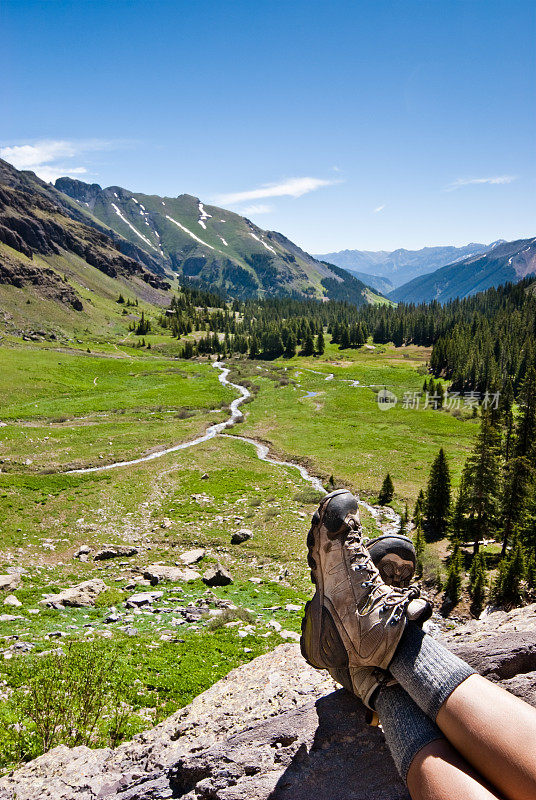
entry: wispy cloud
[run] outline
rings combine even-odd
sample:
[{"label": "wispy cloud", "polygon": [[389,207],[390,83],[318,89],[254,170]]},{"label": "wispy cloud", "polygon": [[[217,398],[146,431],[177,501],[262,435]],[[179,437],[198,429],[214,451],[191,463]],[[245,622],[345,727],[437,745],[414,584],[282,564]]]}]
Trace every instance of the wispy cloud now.
[{"label": "wispy cloud", "polygon": [[0,157],[19,169],[34,171],[39,177],[46,181],[51,182],[57,178],[63,176],[88,174],[87,167],[79,163],[84,160],[82,156],[89,152],[109,150],[122,145],[118,142],[93,139],[95,140],[43,140],[28,144],[17,144],[0,147]]},{"label": "wispy cloud", "polygon": [[485,184],[496,185],[508,184],[516,180],[518,176],[508,175],[503,175],[501,176],[497,176],[477,178],[460,178],[454,181],[446,187],[446,191],[456,190],[465,186]]},{"label": "wispy cloud", "polygon": [[247,206],[240,209],[240,213],[243,215],[254,215],[270,213],[273,209],[273,206],[266,204],[252,204],[254,205]]},{"label": "wispy cloud", "polygon": [[386,208],[386,204],[384,204],[377,207],[373,210],[373,213],[378,213],[382,211]]},{"label": "wispy cloud", "polygon": [[291,178],[278,183],[273,183],[265,184],[255,189],[232,193],[225,193],[216,197],[216,202],[223,204],[233,205],[252,200],[287,196],[297,198],[325,186],[333,185],[339,183],[339,180],[329,180],[311,177],[302,177],[300,178]]}]

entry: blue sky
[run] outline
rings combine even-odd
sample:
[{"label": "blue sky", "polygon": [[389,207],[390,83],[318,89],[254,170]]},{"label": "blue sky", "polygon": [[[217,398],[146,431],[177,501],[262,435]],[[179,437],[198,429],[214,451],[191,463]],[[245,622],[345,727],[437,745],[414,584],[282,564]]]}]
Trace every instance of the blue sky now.
[{"label": "blue sky", "polygon": [[135,191],[173,196],[186,192],[244,213],[263,228],[279,230],[312,253],[350,248],[388,249],[536,236],[535,101],[535,64],[536,4],[531,0],[450,0],[284,1],[84,0],[1,0],[2,49],[0,53],[2,125],[0,155],[21,168],[31,168],[47,180],[64,173],[103,185],[120,185]]}]

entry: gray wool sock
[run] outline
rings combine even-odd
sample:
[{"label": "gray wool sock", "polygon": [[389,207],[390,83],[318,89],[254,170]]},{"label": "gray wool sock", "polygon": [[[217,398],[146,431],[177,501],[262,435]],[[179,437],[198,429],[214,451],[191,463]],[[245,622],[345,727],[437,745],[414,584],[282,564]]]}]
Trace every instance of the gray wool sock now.
[{"label": "gray wool sock", "polygon": [[444,738],[440,730],[399,685],[391,685],[381,689],[375,701],[375,705],[386,741],[400,776],[406,782],[409,768],[414,758],[423,747],[433,741]]},{"label": "gray wool sock", "polygon": [[437,641],[422,631],[413,621],[408,623],[389,667],[389,671],[420,708],[434,721],[442,705],[450,695],[464,680],[476,672],[468,664],[452,653]]}]

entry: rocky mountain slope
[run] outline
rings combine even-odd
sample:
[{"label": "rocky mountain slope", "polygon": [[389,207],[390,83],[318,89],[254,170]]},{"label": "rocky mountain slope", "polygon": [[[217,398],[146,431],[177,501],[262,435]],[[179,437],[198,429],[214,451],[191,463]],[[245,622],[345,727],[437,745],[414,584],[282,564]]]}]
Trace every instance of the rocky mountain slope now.
[{"label": "rocky mountain slope", "polygon": [[[488,245],[479,243],[471,243],[462,247],[447,246],[427,247],[413,251],[402,248],[392,251],[372,251],[346,250],[315,256],[335,264],[355,274],[359,279],[363,280],[381,291],[385,291],[378,282],[379,279],[386,279],[392,284],[392,288],[396,288],[418,276],[431,272],[443,266],[468,257],[488,251],[499,242]],[[367,280],[369,275],[373,280]]]},{"label": "rocky mountain slope", "polygon": [[48,315],[41,303],[49,301],[66,310],[80,312],[83,318],[88,306],[81,294],[81,285],[86,287],[94,274],[93,283],[115,299],[121,289],[129,288],[133,294],[163,304],[171,284],[157,263],[144,264],[127,242],[122,242],[134,257],[121,252],[121,242],[110,237],[100,225],[86,224],[89,220],[70,207],[58,193],[31,173],[19,172],[4,161],[0,161],[0,291],[4,321],[15,320],[19,323],[25,319],[44,324]]},{"label": "rocky mountain slope", "polygon": [[444,302],[457,297],[463,298],[507,282],[516,282],[529,275],[536,274],[536,238],[499,243],[486,253],[458,260],[431,273],[414,279],[389,293],[389,297],[394,300],[410,303],[428,302],[434,300]]},{"label": "rocky mountain slope", "polygon": [[359,305],[374,299],[374,293],[355,277],[336,267],[316,260],[281,234],[260,229],[246,218],[218,207],[205,204],[195,197],[185,194],[173,198],[132,192],[117,186],[105,188],[69,178],[59,178],[55,184],[56,189],[75,203],[80,213],[87,213],[143,251],[165,270],[177,272],[190,279],[224,291],[230,295],[241,298],[274,294],[324,298],[344,298]]},{"label": "rocky mountain slope", "polygon": [[[74,800],[162,800],[166,798],[229,800],[336,800],[346,796],[355,800],[405,800],[409,797],[396,772],[380,730],[365,725],[363,706],[344,691],[337,689],[327,674],[312,670],[301,658],[297,644],[284,644],[232,672],[164,722],[114,750],[60,746],[0,780],[0,800]],[[536,706],[536,604],[509,612],[498,611],[439,635],[448,647],[472,664],[480,673]]]}]

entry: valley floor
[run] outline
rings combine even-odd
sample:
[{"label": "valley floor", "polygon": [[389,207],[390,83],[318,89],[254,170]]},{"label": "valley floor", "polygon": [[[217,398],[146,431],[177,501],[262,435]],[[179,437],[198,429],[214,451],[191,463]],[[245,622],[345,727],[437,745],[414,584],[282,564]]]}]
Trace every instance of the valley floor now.
[{"label": "valley floor", "polygon": [[[254,446],[236,437],[243,436],[267,443],[272,456],[302,464],[325,485],[345,485],[361,495],[364,528],[370,536],[392,523],[393,515],[372,506],[387,470],[395,481],[395,511],[413,504],[440,446],[446,449],[455,485],[477,427],[469,415],[406,407],[403,397],[421,389],[429,353],[426,349],[381,347],[343,352],[328,344],[324,356],[266,362],[229,359],[230,381],[250,387],[251,395],[241,408],[246,418],[225,435],[139,464],[85,473],[68,472],[147,456],[200,436],[211,424],[229,419],[229,406],[239,393],[218,381],[219,372],[208,362],[175,359],[171,337],[149,336],[151,351],[136,349],[126,336],[111,341],[27,342],[8,336],[1,342],[0,407],[0,556],[2,573],[21,572],[21,584],[12,592],[22,605],[2,608],[0,631],[4,679],[13,686],[13,666],[26,651],[30,658],[76,640],[113,654],[123,701],[132,708],[125,737],[170,714],[234,667],[286,640],[298,639],[303,604],[310,594],[305,542],[309,519],[321,495],[293,467],[260,461]],[[154,591],[142,577],[147,565],[181,563],[180,554],[193,547],[203,547],[207,555],[193,567],[201,573],[218,562],[231,571],[234,583],[210,590],[200,581],[158,584],[161,595],[146,607],[125,609],[123,602],[136,591]],[[43,596],[92,578],[102,578],[109,587],[91,608],[50,609],[39,604]],[[95,562],[93,555],[105,545],[131,545],[136,554]],[[395,409],[380,410],[375,394],[385,386],[400,398]],[[5,768],[13,761],[13,743],[7,739],[0,747]],[[244,544],[231,544],[231,535],[246,528],[252,535]],[[83,544],[92,548],[86,562],[74,556]],[[94,744],[106,744],[106,731],[95,733]],[[442,568],[438,555],[431,569]]]}]

